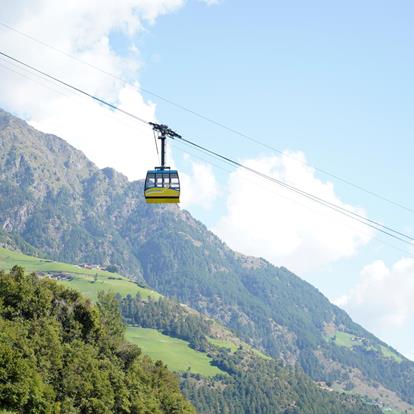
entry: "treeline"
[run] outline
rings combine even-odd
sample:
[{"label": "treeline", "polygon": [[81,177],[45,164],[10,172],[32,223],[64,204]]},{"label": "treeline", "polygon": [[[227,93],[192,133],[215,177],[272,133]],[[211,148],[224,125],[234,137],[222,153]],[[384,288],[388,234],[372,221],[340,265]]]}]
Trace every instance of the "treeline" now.
[{"label": "treeline", "polygon": [[243,350],[239,350],[233,354],[223,350],[216,356],[216,363],[225,371],[231,373],[231,376],[221,378],[220,382],[185,373],[182,383],[182,389],[184,393],[195,405],[199,413],[204,414],[218,413],[229,414],[369,414],[379,414],[383,412],[377,407],[366,404],[359,398],[333,392],[328,392],[319,388],[304,374],[302,370],[284,367],[275,361],[270,361],[259,358],[248,358]]},{"label": "treeline", "polygon": [[25,275],[21,268],[15,266],[10,273],[0,272],[0,409],[16,413],[87,413],[158,414],[195,413],[194,407],[181,395],[178,379],[160,362],[153,363],[150,359],[142,355],[139,348],[124,341],[124,326],[121,319],[117,301],[109,294],[101,293],[96,307],[75,291],[65,288],[50,280],[40,279],[33,275]]},{"label": "treeline", "polygon": [[207,351],[209,346],[207,337],[210,333],[211,321],[191,313],[178,303],[172,300],[161,297],[156,300],[150,298],[144,301],[138,293],[134,298],[130,294],[123,298],[119,295],[117,295],[122,315],[126,323],[137,325],[141,327],[157,329],[166,335],[185,340],[189,342],[192,348],[202,351]]},{"label": "treeline", "polygon": [[215,347],[207,341],[207,336],[212,335],[212,322],[203,316],[192,312],[176,302],[165,298],[143,300],[138,294],[135,298],[128,296],[123,298],[118,295],[121,311],[125,321],[143,327],[157,329],[168,335],[188,341],[192,347],[208,353],[214,364],[227,374],[208,379],[188,372],[182,374],[181,390],[189,398],[200,413],[207,414],[373,414],[382,413],[377,407],[365,405],[360,399],[323,390],[317,386],[303,373],[302,369],[287,367],[275,360],[265,359],[247,348],[240,347],[233,353],[228,349]]}]

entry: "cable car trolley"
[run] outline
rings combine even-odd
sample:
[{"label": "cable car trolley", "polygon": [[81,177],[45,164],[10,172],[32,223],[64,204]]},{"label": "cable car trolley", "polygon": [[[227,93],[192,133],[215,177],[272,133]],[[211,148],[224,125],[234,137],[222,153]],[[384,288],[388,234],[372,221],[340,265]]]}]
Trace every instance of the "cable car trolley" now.
[{"label": "cable car trolley", "polygon": [[144,195],[147,203],[155,204],[172,203],[180,203],[180,184],[178,172],[177,170],[172,170],[167,166],[165,164],[165,151],[166,139],[169,138],[181,137],[167,126],[153,123],[150,123],[161,142],[161,166],[157,167],[153,170],[148,170],[146,177],[144,191]]}]

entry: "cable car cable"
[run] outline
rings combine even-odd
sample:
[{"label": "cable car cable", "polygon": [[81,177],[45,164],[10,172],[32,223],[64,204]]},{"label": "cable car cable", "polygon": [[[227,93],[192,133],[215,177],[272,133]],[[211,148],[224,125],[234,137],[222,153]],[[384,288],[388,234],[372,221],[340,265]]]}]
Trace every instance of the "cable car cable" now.
[{"label": "cable car cable", "polygon": [[[59,95],[68,97],[69,96],[67,92],[66,93],[60,90],[58,90],[54,88],[47,84],[42,83],[40,80],[48,81],[45,79],[39,76],[39,80],[33,78],[24,73],[22,73],[19,71],[3,63],[6,63],[5,59],[1,59],[0,62],[0,67],[21,77],[25,79],[35,83],[38,85],[48,89],[54,92]],[[14,64],[10,62],[6,62],[8,63],[12,65]],[[17,65],[14,66],[17,67]],[[27,69],[26,70],[28,73]]]},{"label": "cable car cable", "polygon": [[[194,150],[190,150],[188,145],[184,143],[174,142],[170,144],[170,145],[177,150],[185,154],[191,155],[193,157],[199,160],[209,164],[216,168],[221,170],[228,174],[232,173],[232,170],[228,169],[208,159],[196,154]],[[407,250],[399,247],[384,240],[378,236],[374,236],[373,239],[378,242],[388,247],[407,255],[411,255],[411,253]],[[293,199],[272,191],[279,197],[281,197],[289,201],[297,204],[306,209],[318,214],[323,213],[319,210],[315,210],[305,205],[299,201]],[[358,230],[362,230],[360,225]],[[364,232],[365,236],[369,234]],[[349,218],[353,220],[353,217],[349,217]],[[257,181],[255,185],[258,185]],[[252,182],[254,180],[250,179]],[[355,228],[357,226],[352,226]]]},{"label": "cable car cable", "polygon": [[[299,189],[263,173],[215,152],[207,149],[191,141],[185,139],[181,137],[182,138],[178,138],[196,148],[203,151],[232,165],[246,170],[267,180],[282,186],[309,199],[333,210],[341,214],[351,218],[369,227],[379,231],[402,242],[412,245],[413,237],[383,225],[380,223],[370,219],[332,203]],[[399,237],[399,235],[406,238],[406,239]]]},{"label": "cable car cable", "polygon": [[251,172],[286,188],[308,198],[312,199],[313,201],[320,202],[327,206],[330,206],[337,209],[352,215],[357,218],[361,219],[395,233],[408,239],[414,242],[414,237],[388,227],[374,220],[369,219],[357,213],[351,211],[321,198],[282,181],[261,172],[220,154],[193,142],[182,137],[178,137],[176,138],[217,158],[219,158],[233,165]]},{"label": "cable car cable", "polygon": [[116,110],[139,121],[148,125],[150,125],[149,122],[110,103],[98,97],[79,88],[74,86],[51,75],[36,68],[1,51],[0,50],[0,55],[1,55],[23,66],[32,70],[37,73],[42,75],[54,81],[86,96],[104,105],[109,107],[114,110]]},{"label": "cable car cable", "polygon": [[[368,194],[409,212],[414,213],[414,209],[406,206],[399,202],[390,199],[380,194],[350,181],[326,170],[310,164],[296,157],[285,153],[281,150],[260,140],[235,129],[187,107],[140,86],[138,87],[140,91],[153,96],[167,103],[191,114],[210,123],[248,140],[267,149],[279,154],[284,154],[290,158],[313,168],[317,171],[352,187]],[[0,26],[12,31],[56,52],[57,52],[71,59],[87,66],[117,80],[130,85],[132,83],[119,76],[96,66],[62,50],[19,30],[5,23],[0,21]]]},{"label": "cable car cable", "polygon": [[[347,216],[352,217],[357,221],[381,232],[400,241],[411,244],[414,239],[413,237],[387,226],[358,214],[321,198],[261,172],[236,161],[228,157],[211,150],[181,136],[170,129],[165,125],[156,124],[145,120],[106,101],[92,94],[70,84],[55,77],[5,53],[0,50],[0,55],[5,57],[31,70],[56,82],[80,93],[112,109],[120,112],[127,116],[146,124],[154,129],[165,130],[168,132],[170,138],[180,140],[198,149],[227,162],[234,166],[244,169],[267,180],[275,183],[305,197]],[[403,239],[397,236],[399,235],[409,240]]]},{"label": "cable car cable", "polygon": [[[380,229],[382,228],[404,237],[410,240],[414,240],[414,238],[410,236],[374,221],[351,211],[343,208],[304,191],[244,165],[227,157],[206,148],[182,137],[169,129],[167,130],[171,133],[170,138],[176,138],[201,150],[226,161],[233,165],[247,170],[266,179],[276,183],[316,202],[320,203],[345,215],[351,214],[358,221],[382,232],[401,241],[399,237]],[[23,62],[5,53],[0,51],[1,55],[30,69],[37,73],[76,91],[98,102],[137,120],[153,127],[157,124],[146,121],[139,117],[114,105],[83,90],[57,78],[49,74]],[[369,224],[370,223],[380,227],[379,228]],[[167,127],[163,125],[162,127]]]}]

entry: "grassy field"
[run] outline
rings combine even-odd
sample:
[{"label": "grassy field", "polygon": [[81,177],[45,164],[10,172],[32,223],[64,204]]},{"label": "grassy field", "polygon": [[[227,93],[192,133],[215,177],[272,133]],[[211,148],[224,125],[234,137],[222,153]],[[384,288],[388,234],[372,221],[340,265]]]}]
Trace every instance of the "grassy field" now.
[{"label": "grassy field", "polygon": [[249,348],[255,355],[260,357],[266,360],[271,360],[272,358],[268,355],[267,355],[260,351],[255,348],[249,346]]},{"label": "grassy field", "polygon": [[361,344],[360,343],[357,337],[351,334],[345,333],[346,332],[341,332],[337,331],[335,337],[335,341],[336,345],[345,347],[350,348],[355,345]]},{"label": "grassy field", "polygon": [[[70,287],[79,291],[92,300],[96,300],[97,294],[99,290],[107,290],[120,294],[124,296],[128,294],[134,296],[139,292],[144,299],[150,297],[157,298],[160,296],[157,292],[139,286],[132,281],[118,274],[96,269],[85,269],[79,266],[70,264],[52,261],[29,256],[2,248],[0,248],[0,269],[4,270],[8,270],[16,265],[23,267],[27,272],[62,273],[69,274],[74,278],[70,281],[61,281],[65,286]],[[93,280],[97,274],[97,282]]]},{"label": "grassy field", "polygon": [[401,363],[403,360],[400,356],[391,349],[385,346],[381,345],[380,347],[383,355],[385,357],[394,359],[396,362]]},{"label": "grassy field", "polygon": [[144,353],[148,355],[153,359],[162,361],[172,370],[178,372],[183,372],[189,370],[193,373],[199,374],[208,377],[223,373],[220,369],[211,365],[211,359],[204,353],[196,351],[189,347],[188,343],[182,340],[163,335],[158,330],[134,327],[127,327],[126,336],[127,340],[138,345],[142,349]]},{"label": "grassy field", "polygon": [[238,345],[230,340],[217,339],[208,337],[208,342],[217,347],[222,348],[230,349],[231,354],[232,353],[236,352],[239,346],[240,344],[245,350],[247,349],[254,353],[255,355],[260,357],[261,358],[268,360],[272,359],[271,357],[252,347],[246,343],[242,341],[238,341],[239,345]]},{"label": "grassy field", "polygon": [[217,347],[222,348],[230,349],[230,350],[233,354],[238,348],[238,346],[232,342],[227,340],[216,339],[212,338],[208,338],[208,342]]},{"label": "grassy field", "polygon": [[400,363],[404,360],[398,354],[388,347],[383,345],[377,346],[368,345],[364,345],[362,340],[356,336],[348,333],[337,331],[334,337],[331,337],[334,341],[336,345],[351,348],[354,346],[364,346],[368,350],[374,350],[381,353],[383,357],[388,358],[393,358],[396,362]]}]

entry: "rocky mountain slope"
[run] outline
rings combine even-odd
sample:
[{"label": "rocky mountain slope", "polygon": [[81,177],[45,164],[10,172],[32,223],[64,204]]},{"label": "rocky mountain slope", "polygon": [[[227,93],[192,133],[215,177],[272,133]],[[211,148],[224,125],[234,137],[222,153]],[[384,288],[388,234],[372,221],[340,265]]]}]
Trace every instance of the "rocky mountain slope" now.
[{"label": "rocky mountain slope", "polygon": [[147,206],[142,197],[142,182],[129,182],[124,176],[109,168],[100,170],[81,153],[57,137],[41,133],[0,109],[0,243],[30,253],[35,253],[57,260],[79,263],[116,264],[123,272],[168,296],[172,296],[223,323],[247,342],[292,365],[298,363],[311,377],[327,386],[365,394],[403,410],[411,410],[414,403],[414,364],[351,320],[347,314],[333,305],[316,289],[283,267],[278,268],[262,259],[243,256],[233,251],[187,212],[175,206]]}]

